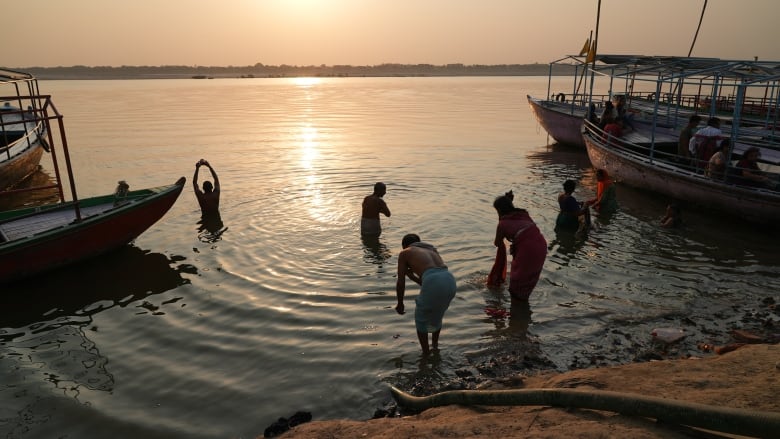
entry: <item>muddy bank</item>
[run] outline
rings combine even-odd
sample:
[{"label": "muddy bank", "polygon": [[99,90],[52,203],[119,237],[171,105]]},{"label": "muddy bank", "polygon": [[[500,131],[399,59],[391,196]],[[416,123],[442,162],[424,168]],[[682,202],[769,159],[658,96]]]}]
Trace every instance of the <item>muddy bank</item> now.
[{"label": "muddy bank", "polygon": [[[492,382],[489,388],[566,388],[610,390],[720,406],[780,413],[780,345],[753,344],[719,355],[714,353],[704,358],[694,357],[673,360],[644,362],[617,366],[583,369],[563,373],[545,372],[509,383]],[[371,438],[484,437],[572,437],[591,438],[614,437],[659,438],[722,437],[704,434],[688,427],[658,423],[652,419],[625,416],[601,411],[530,406],[526,407],[481,407],[447,406],[430,409],[416,415],[360,421],[341,420],[315,421],[297,426],[280,437],[287,438]]]}]

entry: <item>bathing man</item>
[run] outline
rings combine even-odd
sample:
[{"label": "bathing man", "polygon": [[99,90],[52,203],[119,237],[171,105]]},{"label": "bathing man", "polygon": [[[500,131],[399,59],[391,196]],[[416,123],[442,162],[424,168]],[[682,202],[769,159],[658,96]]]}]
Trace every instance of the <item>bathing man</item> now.
[{"label": "bathing man", "polygon": [[386,193],[386,188],[385,184],[381,182],[377,182],[374,186],[374,190],[372,194],[365,197],[362,203],[361,230],[361,235],[372,235],[378,237],[381,233],[381,227],[379,215],[381,213],[390,218],[391,214],[388,207],[382,198]]},{"label": "bathing man", "polygon": [[[218,177],[216,173],[209,163],[205,160],[201,159],[196,164],[196,169],[193,178],[193,185],[195,193],[203,215],[210,214],[219,214],[220,185]],[[214,182],[213,186],[210,181],[203,181],[203,190],[200,189],[198,185],[198,174],[201,166],[205,166],[209,168]]]},{"label": "bathing man", "polygon": [[396,311],[400,314],[405,314],[405,307],[403,302],[405,291],[405,280],[407,276],[416,283],[421,285],[420,292],[416,299],[415,320],[416,329],[423,355],[428,355],[430,351],[428,339],[428,333],[432,333],[432,349],[437,351],[439,337],[442,326],[443,316],[455,295],[457,283],[433,245],[422,242],[417,234],[406,234],[402,240],[402,250],[398,257],[397,286],[396,284],[397,302]]}]

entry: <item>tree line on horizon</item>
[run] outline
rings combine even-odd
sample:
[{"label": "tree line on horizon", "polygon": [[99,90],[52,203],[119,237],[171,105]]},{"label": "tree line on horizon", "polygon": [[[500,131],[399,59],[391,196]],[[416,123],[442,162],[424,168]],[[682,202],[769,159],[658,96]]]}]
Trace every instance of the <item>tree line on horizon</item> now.
[{"label": "tree line on horizon", "polygon": [[[16,69],[30,73],[41,79],[102,79],[173,78],[214,78],[237,77],[249,78],[288,77],[347,77],[382,76],[545,76],[550,73],[550,66],[546,64],[512,64],[482,65],[448,64],[443,65],[423,64],[400,64],[390,63],[364,66],[342,65],[297,66],[291,65],[266,65],[258,63],[251,66],[189,66],[177,65],[155,66],[86,66],[82,65],[50,67],[32,67]],[[564,66],[555,66],[552,74],[561,75],[572,74],[573,70]]]}]

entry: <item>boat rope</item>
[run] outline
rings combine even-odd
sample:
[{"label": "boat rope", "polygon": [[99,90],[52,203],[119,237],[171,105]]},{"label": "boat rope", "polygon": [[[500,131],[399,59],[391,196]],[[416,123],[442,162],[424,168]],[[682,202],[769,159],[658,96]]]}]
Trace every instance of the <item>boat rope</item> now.
[{"label": "boat rope", "polygon": [[596,390],[562,389],[525,389],[503,390],[468,390],[448,391],[424,397],[413,396],[391,386],[391,394],[399,405],[409,409],[420,410],[453,404],[469,406],[475,405],[492,406],[548,406],[609,411],[631,416],[652,417],[662,422],[701,428],[734,434],[762,437],[774,437],[780,429],[780,413],[732,408],[619,392]]}]

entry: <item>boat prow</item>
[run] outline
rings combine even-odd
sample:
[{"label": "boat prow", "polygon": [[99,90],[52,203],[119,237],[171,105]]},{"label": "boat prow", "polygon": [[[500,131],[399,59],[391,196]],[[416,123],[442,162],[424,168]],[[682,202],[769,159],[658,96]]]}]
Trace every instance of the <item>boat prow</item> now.
[{"label": "boat prow", "polygon": [[130,191],[122,195],[114,194],[82,199],[77,203],[67,202],[10,211],[0,212],[0,282],[7,282],[23,278],[37,273],[94,257],[130,243],[163,217],[176,201],[183,189],[186,178],[182,177],[171,185]]}]

